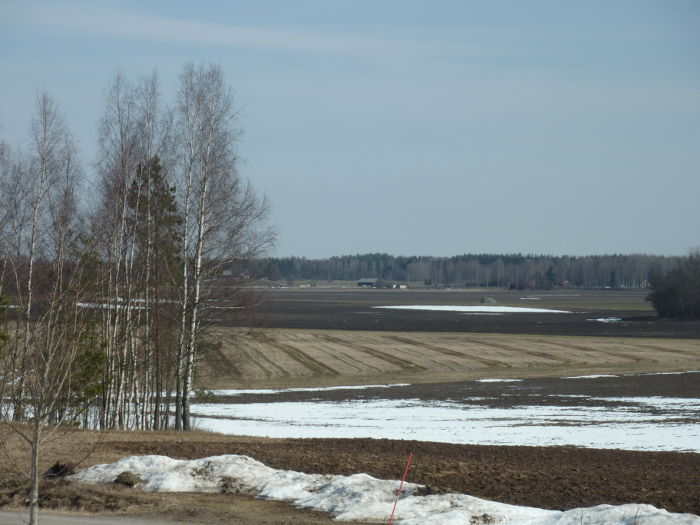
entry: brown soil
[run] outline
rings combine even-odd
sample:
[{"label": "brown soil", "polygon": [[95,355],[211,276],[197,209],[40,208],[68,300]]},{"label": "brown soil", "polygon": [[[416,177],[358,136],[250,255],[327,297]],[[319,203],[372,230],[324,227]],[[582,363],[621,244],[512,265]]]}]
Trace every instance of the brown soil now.
[{"label": "brown soil", "polygon": [[232,453],[249,455],[275,468],[327,474],[349,474],[364,472],[381,479],[400,479],[409,452],[415,454],[408,479],[413,482],[428,485],[433,491],[464,493],[487,499],[520,505],[562,510],[601,504],[646,503],[675,512],[700,513],[700,454],[580,449],[571,447],[515,447],[459,445],[410,441],[361,439],[317,439],[258,441],[251,438],[221,438],[217,440],[176,442],[166,440],[109,442],[104,445],[127,454],[161,454],[182,458],[193,458]]},{"label": "brown soil", "polygon": [[[92,453],[80,466],[109,462],[128,455],[162,454],[177,458],[196,458],[222,454],[246,454],[276,468],[318,473],[345,474],[365,472],[379,478],[400,479],[409,452],[415,455],[407,480],[427,485],[435,492],[459,492],[497,501],[553,509],[564,509],[601,504],[646,503],[675,512],[700,513],[700,453],[640,452],[582,449],[566,447],[516,447],[457,445],[408,441],[361,439],[273,439],[227,436],[198,432],[184,434],[171,432],[114,432],[104,433],[75,431],[45,445],[43,469],[55,463],[72,463],[88,452]],[[288,504],[229,494],[152,494],[121,486],[91,486],[56,479],[43,481],[42,504],[44,508],[64,511],[158,517],[194,523],[301,524],[334,524],[326,514],[294,508]],[[15,508],[26,503],[26,484],[6,460],[0,459],[0,509]],[[6,433],[1,437],[13,458],[25,454],[16,438]]]},{"label": "brown soil", "polygon": [[[310,289],[271,290],[267,292],[260,307],[258,323],[261,327],[274,328],[375,331],[469,333],[507,333],[514,334],[670,338],[700,338],[700,322],[658,319],[645,298],[648,292],[643,290],[591,290],[575,289],[540,291],[512,291],[495,289],[438,291],[434,290],[363,290],[356,287],[342,290]],[[378,309],[372,307],[394,305],[479,305],[483,296],[495,299],[496,305],[565,310],[570,314],[545,314],[523,313],[504,315],[467,315],[457,312],[446,312]],[[250,318],[241,318],[233,311],[217,313],[216,325],[249,326]],[[621,318],[619,323],[603,323],[588,320],[613,316]]]}]

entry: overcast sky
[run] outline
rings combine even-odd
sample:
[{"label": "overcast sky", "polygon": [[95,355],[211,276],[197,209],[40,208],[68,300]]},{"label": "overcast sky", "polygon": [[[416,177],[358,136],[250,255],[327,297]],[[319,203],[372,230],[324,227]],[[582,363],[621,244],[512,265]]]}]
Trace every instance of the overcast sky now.
[{"label": "overcast sky", "polygon": [[381,251],[397,255],[450,255],[469,253],[605,254],[618,253],[684,254],[700,244],[700,0],[505,1],[425,0],[76,1],[0,0],[0,134],[13,145],[26,139],[36,93],[44,87],[54,96],[79,140],[87,175],[94,159],[96,122],[101,113],[102,95],[118,69],[133,80],[157,68],[167,98],[173,96],[179,71],[186,62],[216,62],[223,67],[241,110],[240,171],[273,203],[271,222],[280,233],[275,255],[316,257]]}]

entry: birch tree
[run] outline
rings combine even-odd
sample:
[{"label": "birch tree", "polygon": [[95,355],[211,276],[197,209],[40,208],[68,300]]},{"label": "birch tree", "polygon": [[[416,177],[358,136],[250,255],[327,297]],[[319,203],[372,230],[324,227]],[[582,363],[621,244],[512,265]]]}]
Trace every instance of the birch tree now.
[{"label": "birch tree", "polygon": [[76,417],[82,407],[75,404],[76,386],[81,390],[95,378],[87,379],[86,372],[96,361],[83,359],[94,350],[84,310],[80,306],[86,299],[90,284],[82,270],[85,259],[79,254],[85,246],[80,237],[76,198],[79,170],[71,137],[55,104],[47,93],[38,95],[26,158],[18,157],[11,169],[2,169],[2,186],[8,191],[4,214],[10,229],[3,242],[6,273],[11,285],[6,290],[17,310],[11,330],[3,338],[5,342],[1,374],[2,389],[14,402],[0,404],[3,422],[18,434],[31,449],[31,459],[27,475],[30,481],[29,501],[31,525],[38,522],[39,459],[41,447],[67,419]]},{"label": "birch tree", "polygon": [[250,257],[268,245],[273,237],[262,225],[267,213],[266,201],[259,199],[250,185],[237,172],[237,143],[240,135],[232,92],[226,83],[221,69],[215,65],[199,65],[187,64],[181,74],[176,109],[178,135],[179,198],[183,223],[181,233],[180,337],[178,347],[176,428],[186,430],[191,429],[190,412],[190,394],[198,352],[200,331],[213,294],[212,284],[223,268],[235,261]]},{"label": "birch tree", "polygon": [[161,104],[157,74],[153,74],[132,85],[121,74],[117,75],[105,98],[105,108],[100,125],[99,180],[100,204],[94,215],[93,229],[101,240],[102,294],[104,299],[99,305],[103,335],[110,363],[105,379],[106,386],[101,408],[101,425],[107,427],[132,428],[166,428],[170,422],[171,393],[175,388],[175,350],[179,346],[170,338],[177,330],[174,311],[179,273],[174,270],[180,255],[177,251],[181,221],[172,176],[174,162],[171,135],[172,120],[170,111]]},{"label": "birch tree", "polygon": [[102,341],[106,350],[108,363],[104,379],[105,387],[101,404],[101,423],[103,427],[126,426],[129,416],[126,408],[128,363],[130,332],[128,313],[131,307],[129,266],[129,234],[127,220],[127,194],[132,182],[137,164],[136,113],[133,98],[133,89],[119,72],[105,95],[104,111],[99,123],[97,167],[99,204],[93,220],[93,234],[99,241],[100,250],[99,257],[101,271],[99,276],[100,292],[99,310]]},{"label": "birch tree", "polygon": [[[15,350],[12,354],[22,369],[30,350],[30,334],[37,282],[35,266],[39,257],[44,254],[47,246],[48,226],[47,222],[49,205],[47,196],[51,187],[59,181],[62,172],[69,172],[72,168],[74,150],[69,134],[54,102],[47,92],[37,95],[35,115],[32,119],[28,147],[31,154],[26,158],[18,157],[8,175],[9,179],[5,184],[7,188],[7,222],[9,229],[5,263],[11,265],[10,272],[15,291],[15,300],[21,312],[21,337],[14,338]],[[23,417],[24,375],[15,378],[13,418],[20,421]]]}]

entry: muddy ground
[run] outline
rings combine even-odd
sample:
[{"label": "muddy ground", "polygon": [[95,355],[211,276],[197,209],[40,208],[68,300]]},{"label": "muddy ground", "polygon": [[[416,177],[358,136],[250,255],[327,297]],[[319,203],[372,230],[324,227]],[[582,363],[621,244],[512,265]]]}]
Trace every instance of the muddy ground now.
[{"label": "muddy ground", "polygon": [[[355,330],[416,332],[452,332],[629,337],[700,338],[700,322],[658,319],[645,298],[648,292],[639,290],[585,290],[571,289],[544,291],[513,291],[496,289],[476,290],[421,290],[347,289],[335,290],[310,288],[266,291],[255,324],[264,327],[307,329]],[[487,304],[566,310],[572,312],[568,314],[536,314],[522,313],[505,316],[491,315],[470,315],[454,312],[434,312],[378,309],[373,306],[420,304],[426,305],[480,305],[482,299],[496,302]],[[242,319],[234,312],[216,314],[218,325],[238,325]],[[622,318],[619,322],[607,323],[590,320],[611,317]],[[245,318],[243,322],[249,324],[251,318]]]},{"label": "muddy ground", "polygon": [[[408,477],[409,481],[428,485],[433,492],[459,492],[508,503],[554,509],[564,509],[601,504],[647,503],[672,511],[700,514],[700,454],[664,452],[639,452],[583,449],[564,447],[517,447],[457,445],[409,441],[358,439],[340,439],[272,440],[195,433],[185,436],[173,433],[106,434],[83,466],[135,454],[162,454],[177,458],[196,458],[222,454],[246,454],[276,468],[328,474],[347,474],[366,472],[378,478],[399,479],[409,452],[415,455]],[[208,515],[211,523],[241,511],[252,504],[232,495],[182,495],[146,494],[122,487],[87,487],[59,480],[45,483],[42,502],[48,508],[78,511],[160,515],[180,515],[185,521]],[[318,513],[309,514],[278,503],[260,502],[253,513],[267,512],[281,520],[260,523],[315,523],[325,523],[326,519]],[[0,487],[0,506],[21,504],[25,493],[4,474]],[[72,452],[54,450],[54,461],[72,457]],[[186,509],[177,506],[178,499],[188,502]],[[75,438],[71,441],[85,443],[85,438]],[[294,514],[303,521],[293,521]]]},{"label": "muddy ground", "polygon": [[[105,433],[74,431],[46,445],[42,468],[61,462],[82,461],[80,467],[109,462],[128,455],[162,454],[177,458],[197,458],[223,454],[245,454],[276,468],[328,474],[349,474],[365,472],[379,478],[400,479],[409,452],[415,454],[407,480],[429,486],[433,492],[459,492],[497,501],[553,509],[564,509],[601,504],[646,503],[675,512],[700,513],[700,454],[671,452],[639,452],[558,447],[522,447],[459,445],[412,441],[361,439],[277,439],[228,436],[199,432],[111,432]],[[239,523],[267,525],[333,523],[324,513],[305,511],[280,502],[254,500],[247,496],[226,494],[151,494],[124,487],[92,487],[60,480],[44,480],[42,488],[42,507],[53,510],[110,515],[158,517],[194,523]],[[4,457],[0,462],[0,510],[21,507],[26,500],[26,485]],[[17,441],[5,434],[4,438],[15,458],[19,450]]]},{"label": "muddy ground", "polygon": [[[684,373],[636,374],[613,376],[599,376],[527,378],[513,382],[487,381],[466,381],[439,383],[395,385],[390,388],[382,387],[370,387],[359,389],[337,387],[327,390],[285,391],[261,394],[253,393],[243,393],[235,395],[208,396],[201,401],[234,404],[322,401],[340,402],[385,399],[417,399],[423,401],[446,401],[498,408],[511,408],[525,406],[612,407],[634,405],[634,398],[658,397],[669,398],[700,398],[700,371]],[[657,407],[648,407],[650,413],[663,411]],[[622,400],[613,398],[628,398]]]},{"label": "muddy ground", "polygon": [[415,455],[408,480],[428,486],[434,492],[456,492],[508,503],[552,509],[568,509],[603,504],[646,503],[675,512],[700,513],[700,454],[661,452],[640,452],[582,449],[563,447],[517,447],[458,445],[408,441],[359,439],[327,439],[281,440],[258,442],[252,439],[222,438],[218,440],[202,442],[197,441],[175,442],[167,440],[107,442],[103,445],[126,454],[162,454],[180,458],[195,458],[223,454],[243,454],[251,456],[274,468],[326,474],[350,474],[362,472],[384,479],[400,479],[409,452]]}]

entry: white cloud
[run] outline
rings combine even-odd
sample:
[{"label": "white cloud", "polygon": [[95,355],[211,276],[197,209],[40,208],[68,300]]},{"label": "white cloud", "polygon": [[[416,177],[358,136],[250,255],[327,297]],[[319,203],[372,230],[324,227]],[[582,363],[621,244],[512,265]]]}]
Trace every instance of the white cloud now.
[{"label": "white cloud", "polygon": [[24,22],[75,31],[85,34],[131,39],[202,45],[217,45],[261,49],[371,56],[378,54],[399,54],[424,52],[435,47],[401,40],[357,36],[337,35],[282,29],[206,23],[159,16],[146,15],[113,8],[103,9],[91,4],[56,7],[50,3],[37,8],[17,9],[13,15]]}]

